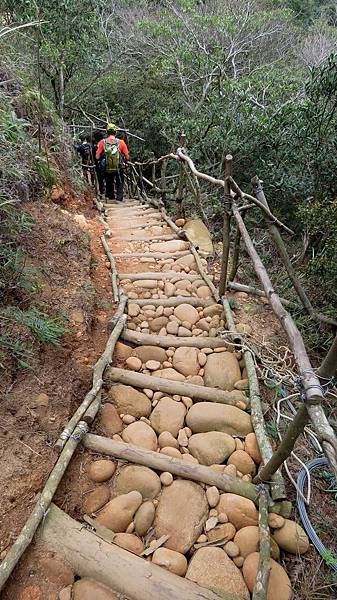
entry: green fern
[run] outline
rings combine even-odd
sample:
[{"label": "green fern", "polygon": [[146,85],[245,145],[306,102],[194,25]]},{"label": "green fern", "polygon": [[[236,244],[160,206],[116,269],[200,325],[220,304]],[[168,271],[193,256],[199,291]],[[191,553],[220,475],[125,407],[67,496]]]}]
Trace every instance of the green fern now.
[{"label": "green fern", "polygon": [[61,336],[68,331],[64,326],[65,322],[64,317],[57,316],[52,318],[48,315],[39,311],[34,307],[24,311],[16,307],[8,307],[0,312],[0,318],[12,320],[21,325],[28,327],[34,336],[41,342],[46,344],[50,343],[55,345],[59,345]]},{"label": "green fern", "polygon": [[34,355],[28,345],[18,339],[13,340],[9,337],[5,335],[0,335],[0,358],[5,357],[8,352],[11,356],[21,368],[31,370],[35,369],[30,365],[28,361],[32,359]]}]

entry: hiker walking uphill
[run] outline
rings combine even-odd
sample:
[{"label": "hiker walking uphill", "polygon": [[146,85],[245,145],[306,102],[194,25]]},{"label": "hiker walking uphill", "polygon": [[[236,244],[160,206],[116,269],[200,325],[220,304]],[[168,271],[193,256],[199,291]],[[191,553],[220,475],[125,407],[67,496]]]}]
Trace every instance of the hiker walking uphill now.
[{"label": "hiker walking uphill", "polygon": [[123,198],[124,172],[125,165],[129,158],[129,152],[126,143],[116,137],[117,131],[117,126],[113,124],[108,124],[107,129],[107,137],[99,142],[96,154],[96,159],[100,161],[101,169],[105,179],[106,187],[105,193],[108,199],[115,199],[115,191],[114,187],[116,182],[116,197],[117,201],[122,202]]}]

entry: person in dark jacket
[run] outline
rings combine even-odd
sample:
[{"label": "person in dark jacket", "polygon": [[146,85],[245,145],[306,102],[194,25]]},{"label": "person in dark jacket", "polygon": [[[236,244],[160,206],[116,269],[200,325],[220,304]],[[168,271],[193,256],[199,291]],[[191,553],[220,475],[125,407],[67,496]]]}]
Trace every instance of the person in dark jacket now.
[{"label": "person in dark jacket", "polygon": [[94,180],[93,165],[90,164],[92,156],[91,146],[86,137],[81,140],[80,144],[75,145],[75,149],[79,154],[81,158],[83,176],[87,183],[94,185]]},{"label": "person in dark jacket", "polygon": [[99,142],[104,138],[103,132],[97,131],[94,136],[93,144],[92,149],[93,147],[93,153],[95,164],[95,169],[97,178],[99,194],[103,196],[105,189],[105,183],[104,174],[102,171],[101,164],[100,160],[96,158],[96,154],[98,149]]}]

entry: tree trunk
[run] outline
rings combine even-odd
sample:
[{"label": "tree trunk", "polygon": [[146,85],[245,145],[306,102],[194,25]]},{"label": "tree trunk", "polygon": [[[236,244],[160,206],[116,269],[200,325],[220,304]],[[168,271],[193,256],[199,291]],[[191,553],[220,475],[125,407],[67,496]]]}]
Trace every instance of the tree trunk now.
[{"label": "tree trunk", "polygon": [[64,87],[64,66],[62,61],[60,65],[59,78],[59,111],[61,119],[63,119],[64,113],[64,96],[65,92]]}]

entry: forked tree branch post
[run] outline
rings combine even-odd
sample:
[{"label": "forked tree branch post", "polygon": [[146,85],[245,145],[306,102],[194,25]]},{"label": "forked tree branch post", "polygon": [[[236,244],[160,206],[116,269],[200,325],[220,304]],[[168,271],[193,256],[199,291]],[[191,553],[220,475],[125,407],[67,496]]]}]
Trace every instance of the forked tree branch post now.
[{"label": "forked tree branch post", "polygon": [[326,378],[330,379],[332,377],[337,377],[337,333],[331,346],[326,356],[322,362],[317,372],[318,376],[322,378]]},{"label": "forked tree branch post", "polygon": [[230,183],[228,178],[232,176],[232,162],[233,158],[230,154],[226,156],[225,178],[224,185],[224,211],[223,234],[223,247],[221,267],[221,272],[219,286],[219,293],[220,297],[224,295],[226,290],[229,254],[230,242],[230,222],[231,218],[230,214],[232,201]]},{"label": "forked tree branch post", "polygon": [[293,420],[288,426],[286,433],[281,442],[276,452],[272,456],[268,463],[262,467],[254,479],[254,483],[269,482],[272,477],[287,459],[290,455],[298,438],[303,432],[309,420],[309,416],[306,405],[302,404],[298,410],[296,415]]}]

